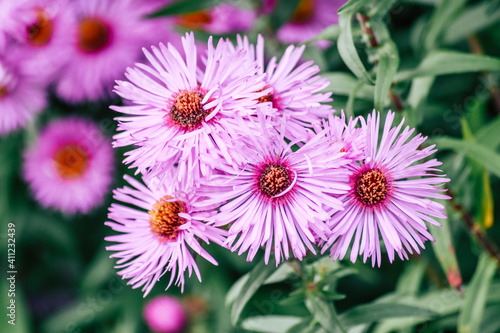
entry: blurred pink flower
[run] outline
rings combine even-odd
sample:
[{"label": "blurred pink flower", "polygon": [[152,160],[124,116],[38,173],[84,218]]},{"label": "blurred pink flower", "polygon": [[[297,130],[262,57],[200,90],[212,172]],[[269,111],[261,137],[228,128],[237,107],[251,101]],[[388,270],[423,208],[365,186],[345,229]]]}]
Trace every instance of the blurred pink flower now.
[{"label": "blurred pink flower", "polygon": [[396,128],[391,128],[395,113],[389,112],[385,121],[382,137],[379,144],[379,134],[380,114],[374,111],[368,118],[366,128],[366,153],[361,163],[350,164],[350,191],[339,199],[345,203],[345,210],[334,214],[328,223],[332,231],[332,235],[322,248],[323,253],[333,244],[329,254],[335,259],[343,258],[349,248],[351,249],[350,260],[354,263],[359,255],[363,254],[363,262],[371,256],[372,266],[381,264],[381,247],[379,238],[381,234],[390,261],[394,261],[394,251],[402,258],[408,258],[407,251],[420,253],[420,247],[424,249],[424,241],[434,239],[427,229],[425,222],[440,225],[433,217],[446,218],[443,205],[427,198],[448,199],[447,195],[441,194],[446,190],[437,188],[450,180],[435,173],[441,171],[434,168],[442,164],[435,159],[420,163],[416,163],[436,152],[433,145],[423,149],[418,148],[427,139],[419,134],[411,138],[414,130],[407,127],[399,134],[403,124],[403,120]]},{"label": "blurred pink flower", "polygon": [[87,120],[76,118],[68,118],[55,121],[48,125],[40,134],[34,145],[25,152],[24,175],[36,199],[42,206],[60,210],[65,213],[86,213],[96,206],[101,204],[112,180],[113,162],[113,152],[109,139],[103,136],[96,124]]},{"label": "blurred pink flower", "polygon": [[105,224],[121,234],[105,237],[106,241],[119,243],[105,248],[110,251],[116,251],[110,258],[120,258],[117,262],[118,274],[125,279],[132,279],[127,283],[136,288],[141,287],[145,297],[151,290],[156,282],[167,272],[171,272],[170,281],[167,290],[174,281],[183,291],[185,281],[184,274],[187,269],[190,277],[193,270],[201,282],[201,277],[195,260],[191,252],[193,251],[213,264],[218,264],[201,246],[199,240],[209,244],[210,240],[222,246],[225,239],[226,231],[205,223],[214,213],[217,207],[211,205],[201,204],[203,208],[196,206],[203,198],[189,191],[175,192],[168,191],[163,187],[157,191],[153,191],[126,174],[124,178],[135,188],[125,187],[114,191],[114,198],[124,203],[136,206],[140,209],[132,208],[118,204],[112,204],[110,208],[108,218],[116,222],[106,222]]},{"label": "blurred pink flower", "polygon": [[71,102],[81,102],[87,100],[94,100],[111,95],[114,80],[123,76],[125,68],[141,58],[141,48],[152,44],[163,38],[162,34],[158,34],[162,23],[161,19],[148,19],[144,16],[150,11],[151,5],[135,0],[123,0],[119,1],[105,0],[77,0],[66,4],[72,6],[76,16],[76,24],[70,29],[77,37],[70,53],[71,61],[66,67],[58,80],[56,88],[58,94],[63,98]]},{"label": "blurred pink flower", "polygon": [[182,331],[186,323],[186,313],[180,301],[176,298],[169,296],[158,296],[147,303],[144,309],[144,317],[147,324],[154,332],[163,333],[177,333]]}]

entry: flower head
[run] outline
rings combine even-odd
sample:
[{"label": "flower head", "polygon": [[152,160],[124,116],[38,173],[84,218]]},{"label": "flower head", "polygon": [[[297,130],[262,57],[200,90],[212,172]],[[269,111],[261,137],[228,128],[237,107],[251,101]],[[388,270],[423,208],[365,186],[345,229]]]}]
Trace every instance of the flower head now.
[{"label": "flower head", "polygon": [[119,122],[118,130],[123,131],[115,136],[115,146],[135,145],[135,149],[129,152],[125,162],[143,173],[148,184],[154,177],[159,178],[161,184],[169,183],[173,186],[190,187],[197,184],[199,178],[209,178],[212,172],[212,160],[221,158],[232,164],[236,162],[234,155],[230,153],[240,137],[246,134],[237,124],[238,119],[250,116],[256,112],[257,99],[265,93],[264,83],[256,72],[255,64],[247,61],[245,51],[229,52],[229,44],[221,40],[215,48],[209,39],[205,71],[199,68],[197,62],[197,51],[192,33],[183,38],[184,55],[180,54],[172,45],[152,47],[152,52],[144,51],[151,65],[138,64],[135,68],[129,68],[126,75],[129,81],[117,81],[116,91],[120,96],[131,101],[128,106],[111,108],[129,116],[116,118]]},{"label": "flower head", "polygon": [[95,124],[89,121],[77,118],[69,118],[56,121],[50,124],[42,131],[34,145],[25,154],[24,175],[34,193],[35,197],[41,205],[60,210],[66,213],[87,212],[102,202],[112,180],[113,154],[110,141],[104,137]]},{"label": "flower head", "polygon": [[381,140],[379,144],[379,134],[380,114],[374,112],[368,116],[366,130],[366,154],[361,162],[350,165],[350,190],[340,198],[345,204],[345,210],[334,214],[329,223],[333,234],[324,245],[323,252],[331,246],[330,254],[335,259],[344,257],[349,247],[351,247],[350,259],[354,263],[358,255],[363,254],[363,260],[372,257],[372,265],[381,263],[380,235],[383,239],[389,259],[393,261],[395,251],[402,259],[407,257],[407,253],[420,252],[420,247],[424,249],[424,241],[434,239],[427,229],[425,222],[440,225],[433,217],[445,218],[444,206],[428,198],[447,199],[446,195],[441,194],[444,190],[437,187],[450,180],[434,172],[440,171],[434,168],[442,164],[435,159],[419,162],[435,152],[434,145],[423,149],[419,148],[427,138],[419,134],[411,138],[414,129],[407,127],[400,133],[403,121],[397,127],[391,128],[395,113],[389,112],[386,119]]},{"label": "flower head", "polygon": [[186,323],[186,313],[180,301],[176,298],[169,296],[158,296],[147,303],[144,309],[144,317],[147,324],[154,332],[163,333],[174,333],[181,332]]},{"label": "flower head", "polygon": [[193,193],[178,192],[174,193],[162,188],[157,191],[153,191],[134,179],[126,175],[124,178],[135,188],[125,187],[114,191],[114,198],[119,201],[136,206],[140,209],[131,208],[118,204],[114,204],[110,207],[108,217],[115,222],[106,222],[105,224],[121,234],[105,237],[107,241],[119,243],[106,248],[110,251],[117,251],[110,256],[119,258],[118,262],[119,274],[125,279],[131,279],[128,283],[135,288],[142,287],[145,296],[150,292],[156,282],[167,272],[171,272],[170,281],[167,288],[175,281],[175,285],[180,285],[183,291],[185,281],[184,273],[187,269],[190,277],[193,270],[201,282],[201,276],[191,251],[193,251],[213,264],[218,264],[201,246],[198,239],[208,243],[212,241],[218,244],[223,244],[226,231],[204,223],[212,216],[216,207],[205,204],[203,210],[194,206],[201,201],[201,197]]},{"label": "flower head", "polygon": [[277,122],[275,126],[279,128],[282,118],[287,118],[285,137],[291,140],[307,138],[312,133],[306,127],[328,116],[333,112],[330,105],[324,103],[331,101],[330,93],[320,93],[320,91],[329,85],[328,80],[317,75],[319,68],[311,61],[298,65],[305,46],[297,48],[291,45],[286,50],[279,63],[274,56],[265,67],[264,60],[264,38],[259,35],[256,47],[248,42],[247,38],[238,36],[238,42],[236,50],[246,50],[251,61],[257,61],[260,75],[266,73],[266,88],[270,91],[258,100],[261,105],[271,107],[276,113]]},{"label": "flower head", "polygon": [[346,194],[349,188],[346,165],[351,162],[341,150],[340,144],[336,143],[332,146],[326,139],[324,130],[309,141],[294,153],[291,148],[293,143],[287,145],[283,137],[271,137],[263,133],[262,137],[250,135],[245,142],[245,146],[240,148],[240,153],[247,157],[247,162],[234,171],[229,167],[218,166],[225,174],[218,175],[199,189],[211,195],[209,202],[223,204],[218,214],[212,219],[217,226],[231,223],[227,242],[233,251],[239,250],[239,255],[248,250],[247,260],[251,261],[260,247],[265,246],[265,260],[267,264],[272,249],[277,264],[284,258],[288,259],[290,248],[295,257],[301,260],[306,253],[306,248],[315,253],[313,246],[318,238],[325,240],[330,233],[325,222],[335,211],[344,209],[341,201],[336,198],[340,195]]},{"label": "flower head", "polygon": [[161,21],[144,18],[152,6],[135,0],[114,1],[110,0],[78,0],[71,3],[77,19],[71,30],[77,36],[70,53],[72,60],[67,66],[61,75],[57,84],[56,91],[63,98],[71,102],[79,102],[87,100],[95,100],[111,94],[113,82],[117,78],[121,77],[126,67],[139,59],[141,55],[141,46],[150,45],[158,40],[156,33],[159,29]]}]

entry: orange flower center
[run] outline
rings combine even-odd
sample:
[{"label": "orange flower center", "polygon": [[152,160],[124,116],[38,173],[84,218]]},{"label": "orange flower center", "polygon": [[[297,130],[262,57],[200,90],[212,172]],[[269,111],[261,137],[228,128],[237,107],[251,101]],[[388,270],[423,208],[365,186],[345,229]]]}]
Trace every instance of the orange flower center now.
[{"label": "orange flower center", "polygon": [[296,23],[303,23],[307,22],[313,17],[314,11],[314,0],[300,0],[294,12],[293,13],[291,18],[291,22]]},{"label": "orange flower center", "polygon": [[55,153],[53,159],[56,170],[60,176],[64,179],[76,179],[82,176],[86,170],[88,166],[88,162],[89,158],[88,153],[80,146],[76,144],[68,144],[58,149]]},{"label": "orange flower center", "polygon": [[4,97],[7,93],[7,87],[2,85],[0,85],[0,98]]},{"label": "orange flower center", "polygon": [[360,202],[367,206],[371,206],[376,205],[382,202],[386,199],[389,188],[385,174],[381,170],[377,169],[372,169],[366,171],[359,175],[356,181],[355,186],[355,193],[357,197]]},{"label": "orange flower center", "polygon": [[110,40],[110,30],[105,22],[98,18],[85,18],[80,21],[79,25],[78,36],[78,45],[80,49],[86,52],[93,52],[98,51],[102,49],[107,46]]},{"label": "orange flower center", "polygon": [[266,195],[270,197],[276,196],[282,192],[290,186],[291,182],[288,170],[283,166],[276,163],[268,164],[262,173],[259,178],[259,187],[262,192]]},{"label": "orange flower center", "polygon": [[37,21],[33,24],[27,27],[28,37],[28,41],[32,44],[36,46],[42,46],[47,44],[50,40],[52,36],[53,30],[53,23],[45,12],[41,9],[37,9]]},{"label": "orange flower center", "polygon": [[178,24],[183,27],[191,29],[197,29],[201,27],[206,24],[208,24],[212,22],[212,18],[210,12],[211,11],[197,11],[188,14],[182,15],[179,16],[178,20]]},{"label": "orange flower center", "polygon": [[170,117],[173,123],[186,130],[192,130],[200,127],[202,123],[210,111],[204,109],[201,103],[204,96],[196,90],[184,90],[179,92],[175,101],[170,111]]},{"label": "orange flower center", "polygon": [[150,217],[149,221],[151,230],[155,235],[160,236],[163,240],[172,241],[176,239],[179,232],[179,227],[185,223],[185,219],[177,214],[186,212],[186,207],[184,202],[180,201],[168,202],[173,197],[169,196],[165,196],[160,199],[154,204],[153,209],[148,212]]}]

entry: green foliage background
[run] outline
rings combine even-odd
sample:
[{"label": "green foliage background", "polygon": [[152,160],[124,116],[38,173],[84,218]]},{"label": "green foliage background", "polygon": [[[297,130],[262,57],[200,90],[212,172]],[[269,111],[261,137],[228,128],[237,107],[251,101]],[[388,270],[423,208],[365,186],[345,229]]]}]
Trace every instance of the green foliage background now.
[{"label": "green foliage background", "polygon": [[[160,280],[146,300],[117,276],[102,238],[112,233],[104,224],[111,199],[111,192],[102,207],[84,216],[68,216],[42,209],[34,200],[21,176],[23,148],[33,141],[41,127],[51,119],[79,112],[94,119],[107,136],[115,132],[114,114],[107,106],[120,100],[77,106],[67,105],[54,98],[46,111],[28,128],[0,138],[0,209],[2,245],[2,275],[7,271],[7,223],[16,224],[16,326],[8,325],[4,313],[0,322],[0,332],[148,332],[141,313],[145,302],[157,295],[168,294],[180,297],[191,315],[187,332],[494,332],[500,331],[500,292],[499,257],[493,258],[496,244],[500,244],[500,116],[500,2],[493,0],[472,1],[460,0],[351,0],[339,12],[339,24],[328,28],[308,43],[305,57],[316,61],[332,84],[325,90],[333,92],[333,107],[350,115],[365,115],[375,108],[380,111],[392,109],[411,126],[429,137],[428,144],[437,144],[443,169],[450,179],[449,188],[454,200],[446,203],[449,217],[440,228],[430,226],[437,241],[406,262],[383,260],[381,268],[372,268],[370,264],[331,261],[328,257],[310,256],[302,262],[288,261],[278,267],[266,266],[258,258],[251,264],[235,254],[212,245],[209,250],[220,263],[216,269],[200,259],[203,283],[190,279],[182,296],[175,287],[164,292],[165,282]],[[286,48],[275,39],[275,32],[290,16],[298,1],[280,1],[276,11],[260,18],[249,36],[254,42],[258,33],[265,35],[268,54],[279,55]],[[217,3],[211,0],[185,0],[171,5],[153,15],[175,15],[210,7]],[[125,149],[116,149],[117,168],[114,187],[122,186],[122,174],[132,172],[120,164]],[[0,280],[2,307],[6,313],[8,284],[5,277]],[[324,51],[313,46],[314,40],[332,40],[332,46]],[[243,0],[239,4],[255,7],[255,2]],[[199,31],[196,35],[202,41],[208,35]],[[369,39],[376,37],[376,47]]]}]

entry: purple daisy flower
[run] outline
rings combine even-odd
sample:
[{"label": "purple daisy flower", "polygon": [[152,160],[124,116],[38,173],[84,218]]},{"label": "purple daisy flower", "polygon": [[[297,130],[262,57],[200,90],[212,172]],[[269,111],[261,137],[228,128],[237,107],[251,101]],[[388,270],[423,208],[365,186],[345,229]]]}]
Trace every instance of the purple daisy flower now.
[{"label": "purple daisy flower", "polygon": [[130,116],[116,118],[119,122],[118,130],[123,131],[115,136],[115,146],[136,145],[135,149],[127,153],[124,162],[138,168],[148,184],[155,177],[159,177],[160,183],[187,188],[192,187],[202,177],[209,178],[212,172],[212,160],[221,158],[231,164],[239,162],[236,154],[230,154],[240,137],[247,134],[238,126],[238,119],[256,113],[257,99],[266,93],[261,76],[256,75],[255,63],[248,63],[245,51],[230,52],[228,43],[220,40],[216,48],[212,46],[211,37],[208,44],[206,68],[203,72],[197,65],[197,52],[193,33],[183,38],[184,58],[172,45],[152,47],[152,53],[143,50],[151,65],[138,64],[135,68],[128,68],[126,75],[130,82],[117,81],[116,92],[124,98],[129,100],[134,104],[122,107],[114,106],[110,108]]},{"label": "purple daisy flower", "polygon": [[77,37],[70,54],[72,60],[62,73],[56,87],[57,93],[63,98],[71,102],[79,102],[87,100],[95,100],[111,94],[114,80],[122,76],[126,67],[132,64],[141,57],[141,46],[155,44],[160,37],[155,33],[161,30],[161,20],[153,19],[147,19],[145,16],[152,6],[136,0],[123,0],[119,1],[107,0],[78,0],[72,4],[76,17],[76,24],[71,28]]},{"label": "purple daisy flower", "polygon": [[18,58],[12,51],[9,55],[14,59],[0,58],[0,135],[4,134],[23,126],[34,117],[33,116],[43,110],[47,104],[47,95],[45,89],[45,84],[42,84],[38,79],[24,72],[25,59],[21,53]]},{"label": "purple daisy flower", "polygon": [[434,159],[421,163],[416,163],[436,152],[433,145],[423,149],[418,148],[427,139],[419,134],[411,138],[414,129],[407,127],[400,133],[404,120],[396,128],[391,128],[395,113],[389,112],[386,119],[380,144],[378,142],[379,134],[380,114],[374,111],[368,118],[366,129],[366,152],[363,162],[350,164],[350,190],[339,199],[345,203],[345,210],[334,214],[329,223],[333,236],[324,244],[323,253],[333,244],[329,254],[336,260],[344,257],[349,247],[351,248],[350,261],[355,262],[358,255],[363,254],[363,262],[371,256],[373,265],[381,265],[381,252],[379,236],[382,236],[390,262],[394,261],[394,250],[401,259],[408,258],[407,251],[420,253],[420,247],[424,249],[424,241],[428,240],[435,241],[428,231],[425,222],[440,225],[433,217],[446,218],[443,205],[427,198],[448,199],[447,195],[440,194],[446,190],[437,188],[450,180],[434,173],[441,171],[434,168],[442,163]]},{"label": "purple daisy flower", "polygon": [[30,54],[24,66],[26,71],[43,77],[48,81],[54,78],[54,74],[63,66],[67,63],[73,40],[73,35],[70,30],[74,23],[73,11],[69,10],[58,1],[54,0],[24,0],[17,3],[16,7],[11,7],[7,18],[4,25],[5,32],[11,37],[16,48],[21,48],[21,53]]},{"label": "purple daisy flower", "polygon": [[322,118],[326,118],[333,112],[330,105],[321,103],[332,101],[330,97],[331,93],[318,93],[331,83],[325,78],[316,75],[320,70],[318,66],[313,65],[313,60],[298,65],[305,46],[297,48],[291,45],[286,50],[279,62],[274,56],[265,68],[264,59],[264,38],[259,35],[255,51],[253,45],[248,43],[248,39],[238,36],[237,50],[246,50],[251,61],[257,61],[259,68],[259,74],[267,74],[266,87],[270,92],[259,99],[259,103],[273,108],[276,112],[277,128],[283,117],[287,118],[285,137],[291,140],[308,138],[312,133],[304,126],[309,126]]},{"label": "purple daisy flower", "polygon": [[117,273],[125,279],[132,279],[127,283],[136,288],[141,287],[145,297],[151,290],[156,282],[167,272],[171,272],[170,281],[166,289],[174,282],[183,289],[185,281],[184,273],[187,269],[190,277],[193,270],[201,282],[201,276],[195,260],[190,249],[216,266],[217,262],[202,248],[198,239],[208,243],[212,241],[220,245],[224,242],[226,231],[205,223],[213,214],[217,207],[202,204],[202,209],[194,207],[202,199],[194,193],[179,192],[175,193],[163,190],[153,191],[128,175],[123,176],[134,188],[126,187],[113,191],[115,199],[141,208],[136,209],[113,203],[110,208],[108,217],[116,222],[106,222],[105,224],[121,234],[107,237],[107,241],[119,243],[105,248],[110,251],[117,251],[109,257],[119,258],[116,268],[121,270]]},{"label": "purple daisy flower", "polygon": [[224,3],[209,9],[178,16],[177,20],[177,24],[182,27],[193,30],[204,30],[210,33],[217,34],[224,34],[238,32],[244,32],[249,31],[252,27],[257,15],[256,11],[243,9],[228,3]]},{"label": "purple daisy flower", "polygon": [[227,241],[233,251],[239,250],[239,255],[248,250],[247,261],[252,261],[260,246],[265,246],[265,259],[266,265],[273,249],[277,266],[283,257],[288,260],[290,248],[295,257],[301,260],[306,254],[306,248],[315,253],[313,246],[319,238],[325,240],[329,235],[329,229],[325,222],[335,211],[343,209],[343,203],[336,198],[349,190],[348,171],[344,166],[351,162],[341,150],[341,143],[332,143],[325,139],[326,130],[319,133],[294,153],[291,148],[293,142],[287,145],[283,137],[270,137],[264,132],[259,136],[249,135],[239,153],[246,157],[247,163],[234,170],[228,165],[219,164],[219,168],[225,173],[216,176],[199,189],[211,197],[210,203],[223,204],[218,214],[212,219],[216,225],[225,225],[231,223]]},{"label": "purple daisy flower", "polygon": [[[301,0],[298,5],[289,22],[284,25],[278,30],[277,35],[278,39],[285,43],[302,43],[314,37],[330,25],[338,23],[338,17],[337,10],[347,1],[343,0]],[[329,42],[322,42],[317,46],[326,47]]]},{"label": "purple daisy flower", "polygon": [[24,170],[24,177],[28,182],[37,200],[42,206],[61,210],[65,213],[88,212],[102,202],[111,182],[114,158],[110,140],[104,136],[94,123],[83,119],[75,118],[68,118],[52,122],[42,131],[33,147],[25,153]]}]

